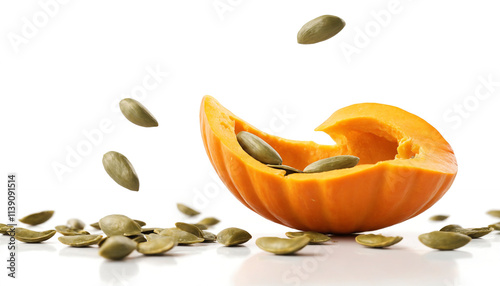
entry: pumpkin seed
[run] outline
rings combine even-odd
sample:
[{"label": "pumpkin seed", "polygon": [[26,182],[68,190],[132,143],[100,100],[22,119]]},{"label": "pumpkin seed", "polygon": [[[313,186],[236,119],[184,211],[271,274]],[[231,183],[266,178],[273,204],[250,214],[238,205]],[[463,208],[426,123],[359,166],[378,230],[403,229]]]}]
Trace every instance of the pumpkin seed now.
[{"label": "pumpkin seed", "polygon": [[217,242],[218,242],[226,246],[232,246],[245,243],[246,242],[252,238],[252,236],[246,231],[242,229],[231,227],[232,228],[227,228],[221,231],[217,234]]},{"label": "pumpkin seed", "polygon": [[140,235],[136,235],[128,236],[126,237],[136,242],[136,243],[140,243],[148,241],[147,240],[143,234],[138,234]]},{"label": "pumpkin seed", "polygon": [[15,238],[20,241],[28,243],[37,243],[45,241],[49,239],[53,236],[55,235],[56,231],[54,230],[49,230],[41,232],[31,230],[23,228],[19,227],[15,228]]},{"label": "pumpkin seed", "polygon": [[296,173],[301,173],[303,172],[297,169],[286,165],[267,165],[267,166],[275,169],[284,170],[285,172],[285,176]]},{"label": "pumpkin seed", "polygon": [[273,148],[266,142],[257,136],[251,133],[244,131],[242,131],[237,134],[237,140],[240,145],[245,152],[258,161],[264,164],[277,165],[282,165],[282,159],[276,150]]},{"label": "pumpkin seed", "polygon": [[99,223],[100,222],[97,222],[90,224],[90,226],[96,229],[100,230],[101,229]]},{"label": "pumpkin seed", "polygon": [[168,229],[163,229],[159,234],[162,236],[172,237],[176,240],[178,244],[183,244],[181,245],[199,243],[204,241],[204,239],[197,236],[191,233],[182,230],[177,228],[166,228]]},{"label": "pumpkin seed", "polygon": [[177,207],[180,212],[186,215],[191,216],[195,216],[201,213],[181,203],[177,203]]},{"label": "pumpkin seed", "polygon": [[145,222],[140,220],[136,220],[134,219],[135,222],[141,227],[145,226],[147,224]]},{"label": "pumpkin seed", "polygon": [[136,235],[141,233],[141,227],[133,220],[123,215],[118,215],[109,215],[101,219],[99,222],[101,229],[107,236],[121,235],[126,236]]},{"label": "pumpkin seed", "polygon": [[8,231],[9,229],[10,231],[11,227],[5,224],[0,223],[0,234],[2,234],[6,235]]},{"label": "pumpkin seed", "polygon": [[[494,230],[500,230],[500,222],[494,224],[490,224],[488,227],[492,228]],[[1,233],[1,229],[0,227],[0,231]]]},{"label": "pumpkin seed", "polygon": [[357,236],[356,235],[355,241],[360,244],[369,247],[378,248],[382,248],[394,245],[401,241],[403,238],[399,236],[390,237],[382,236],[384,235],[366,234],[362,234]]},{"label": "pumpkin seed", "polygon": [[486,213],[494,217],[500,217],[500,210],[491,210]]},{"label": "pumpkin seed", "polygon": [[299,237],[306,236],[310,238],[310,243],[321,243],[326,242],[331,240],[332,239],[328,236],[324,234],[316,232],[308,231],[304,231],[306,232],[286,232],[286,236],[290,238],[294,238]]},{"label": "pumpkin seed", "polygon": [[65,236],[87,235],[91,234],[90,233],[84,230],[79,229],[75,229],[65,225],[59,225],[55,227],[55,229],[56,231]]},{"label": "pumpkin seed", "polygon": [[73,219],[69,219],[67,222],[67,226],[68,226],[74,229],[83,230],[85,227],[85,223],[81,220],[74,218]]},{"label": "pumpkin seed", "polygon": [[48,210],[50,211],[44,211],[36,213],[31,214],[20,219],[19,220],[20,222],[31,225],[37,225],[47,221],[48,220],[53,216],[54,212],[53,210]]},{"label": "pumpkin seed", "polygon": [[146,242],[139,243],[137,246],[137,251],[145,255],[156,255],[164,253],[168,251],[174,247],[176,243],[176,242],[175,238],[163,236]]},{"label": "pumpkin seed", "polygon": [[157,127],[158,123],[157,121],[147,108],[143,106],[140,102],[130,98],[125,98],[120,101],[120,109],[124,116],[131,122],[137,125],[144,127]]},{"label": "pumpkin seed", "polygon": [[98,243],[98,244],[99,249],[103,244],[108,238],[109,237],[103,237]]},{"label": "pumpkin seed", "polygon": [[345,22],[340,18],[336,16],[328,15],[322,15],[306,23],[299,31],[297,35],[297,42],[301,44],[312,44],[326,40],[334,36],[342,30],[345,26]]},{"label": "pumpkin seed", "polygon": [[471,241],[471,238],[468,236],[460,233],[444,231],[435,231],[419,235],[418,239],[425,245],[431,248],[441,250],[451,250],[459,248],[465,245]]},{"label": "pumpkin seed", "polygon": [[130,162],[125,156],[120,153],[114,151],[110,151],[103,155],[102,163],[105,169],[108,174],[115,182],[124,187],[130,190],[135,191],[139,191],[139,182],[138,177],[135,170]]},{"label": "pumpkin seed", "polygon": [[136,248],[137,243],[132,240],[128,238],[123,236],[118,235],[116,236],[111,236],[106,239],[101,246],[99,250],[99,255],[105,258],[113,260],[120,260],[124,258],[134,251]]},{"label": "pumpkin seed", "polygon": [[341,155],[319,160],[310,164],[304,168],[304,173],[314,173],[323,172],[340,169],[349,168],[356,166],[359,161],[358,157],[350,155]]},{"label": "pumpkin seed", "polygon": [[196,223],[194,224],[193,225],[197,227],[201,230],[206,230],[209,228],[205,225]]},{"label": "pumpkin seed", "polygon": [[146,240],[149,241],[163,237],[163,236],[160,235],[155,233],[152,233],[145,235]]},{"label": "pumpkin seed", "polygon": [[164,229],[165,228],[155,228],[153,232],[156,234],[160,234]]},{"label": "pumpkin seed", "polygon": [[210,232],[206,231],[202,231],[204,241],[202,242],[215,242],[217,238],[218,237],[214,234]]},{"label": "pumpkin seed", "polygon": [[429,219],[429,220],[434,221],[443,221],[445,220],[450,216],[446,215],[433,215],[435,216],[431,216]]},{"label": "pumpkin seed", "polygon": [[74,247],[84,247],[96,244],[98,244],[101,240],[103,238],[102,235],[81,235],[77,236],[64,236],[58,237],[58,239],[61,243]]},{"label": "pumpkin seed", "polygon": [[147,234],[154,233],[155,228],[141,228],[141,233],[143,234]]},{"label": "pumpkin seed", "polygon": [[207,226],[212,226],[217,224],[221,221],[216,218],[212,217],[206,217],[198,222],[197,224],[199,224]]},{"label": "pumpkin seed", "polygon": [[174,224],[176,227],[184,231],[188,232],[197,236],[203,238],[203,234],[201,230],[196,226],[195,225],[181,222],[178,222]]},{"label": "pumpkin seed", "polygon": [[305,247],[311,240],[309,236],[305,235],[299,237],[291,238],[265,237],[261,237],[256,240],[256,245],[263,250],[269,252],[276,254],[283,255],[295,253]]},{"label": "pumpkin seed", "polygon": [[472,238],[478,238],[483,236],[489,233],[494,229],[490,227],[474,228],[462,228],[461,226],[457,225],[449,225],[444,227],[439,231],[444,231],[460,233],[468,236]]}]

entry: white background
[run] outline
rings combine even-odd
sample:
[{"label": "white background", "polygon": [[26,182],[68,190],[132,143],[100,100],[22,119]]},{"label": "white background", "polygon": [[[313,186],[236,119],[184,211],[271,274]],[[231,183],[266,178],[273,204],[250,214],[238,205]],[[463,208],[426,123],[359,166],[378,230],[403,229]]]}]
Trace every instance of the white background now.
[{"label": "white background", "polygon": [[[496,273],[499,265],[500,235],[493,233],[454,252],[438,252],[421,245],[416,238],[418,234],[438,229],[448,222],[476,228],[497,221],[484,213],[488,210],[500,208],[498,169],[500,71],[499,4],[495,1],[254,1],[240,0],[174,1],[1,1],[0,8],[0,90],[2,110],[0,114],[1,139],[0,175],[15,171],[19,177],[18,216],[53,208],[55,217],[37,229],[48,229],[75,216],[89,224],[108,214],[119,213],[147,221],[150,226],[167,227],[180,220],[190,221],[174,208],[177,201],[195,206],[207,216],[218,216],[222,221],[212,232],[231,226],[243,227],[255,236],[245,247],[230,249],[217,245],[177,248],[166,256],[150,258],[134,254],[124,262],[108,262],[97,255],[97,249],[72,249],[64,247],[54,238],[41,245],[19,244],[18,281],[7,280],[7,271],[1,263],[0,280],[12,283],[73,281],[90,285],[130,285],[187,279],[189,284],[338,285],[473,285]],[[359,102],[377,102],[395,105],[420,116],[437,128],[454,148],[460,171],[450,191],[432,208],[418,217],[379,232],[404,236],[404,240],[389,250],[367,249],[356,245],[350,237],[339,237],[326,248],[308,245],[299,256],[277,257],[260,251],[255,245],[255,238],[265,235],[280,236],[290,229],[271,223],[242,206],[223,186],[210,165],[201,140],[198,115],[201,98],[208,93],[231,111],[260,129],[287,138],[331,144],[330,137],[312,130],[339,108]],[[324,14],[338,15],[346,21],[346,27],[332,39],[313,45],[296,44],[296,33],[305,22]],[[139,175],[141,186],[139,192],[128,191],[111,180],[102,167],[102,155],[112,149],[129,157]],[[138,98],[159,120],[159,128],[141,128],[126,121],[116,107],[119,100],[126,97]],[[446,223],[431,224],[426,219],[437,212],[452,215]],[[1,237],[1,260],[7,259],[6,237]],[[7,199],[5,186],[0,199],[0,209],[6,209]],[[0,222],[6,221],[6,211],[1,211]],[[104,121],[109,128],[98,131]],[[93,143],[85,136],[94,133]]]}]

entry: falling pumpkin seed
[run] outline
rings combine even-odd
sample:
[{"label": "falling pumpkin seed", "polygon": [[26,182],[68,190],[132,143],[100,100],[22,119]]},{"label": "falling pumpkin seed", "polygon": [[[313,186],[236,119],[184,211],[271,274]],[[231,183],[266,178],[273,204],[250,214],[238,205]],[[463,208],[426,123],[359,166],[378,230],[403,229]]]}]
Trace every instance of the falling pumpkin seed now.
[{"label": "falling pumpkin seed", "polygon": [[400,242],[403,238],[399,236],[387,237],[382,235],[370,234],[362,234],[357,236],[356,235],[355,241],[359,244],[363,245],[364,246],[375,248],[382,248],[391,246]]},{"label": "falling pumpkin seed", "polygon": [[277,165],[282,165],[282,159],[276,150],[273,148],[266,142],[264,140],[253,134],[245,131],[242,131],[237,134],[237,140],[240,145],[245,152],[258,161],[264,164]]},{"label": "falling pumpkin seed", "polygon": [[105,169],[108,174],[115,182],[124,187],[130,190],[135,191],[139,191],[139,180],[134,168],[130,162],[125,156],[120,153],[114,151],[110,151],[103,155],[102,163]]},{"label": "falling pumpkin seed", "polygon": [[429,220],[434,221],[442,221],[446,220],[449,216],[450,215],[434,215],[433,217],[432,215],[429,219]]},{"label": "falling pumpkin seed", "polygon": [[486,213],[494,217],[500,217],[500,210],[491,210]]},{"label": "falling pumpkin seed", "polygon": [[199,224],[207,226],[213,226],[219,223],[220,221],[220,220],[214,217],[206,217],[198,222],[197,224]]},{"label": "falling pumpkin seed", "polygon": [[47,210],[49,211],[44,211],[36,213],[31,214],[19,219],[20,222],[31,225],[37,225],[43,223],[47,221],[53,216],[54,212],[53,210]]},{"label": "falling pumpkin seed", "polygon": [[191,216],[195,216],[201,213],[181,203],[177,203],[177,207],[180,212],[186,215]]},{"label": "falling pumpkin seed", "polygon": [[98,244],[101,240],[103,238],[102,235],[80,235],[76,236],[62,236],[58,238],[59,241],[64,244],[74,247],[86,247],[91,245]]},{"label": "falling pumpkin seed", "polygon": [[459,248],[465,245],[471,241],[470,237],[461,233],[445,231],[433,231],[433,232],[422,234],[418,237],[419,241],[425,245],[431,248],[441,250],[451,250]]},{"label": "falling pumpkin seed", "polygon": [[129,98],[125,98],[120,101],[119,105],[121,111],[126,118],[131,122],[137,125],[144,127],[157,127],[158,123],[156,119],[146,107],[139,102],[133,99]]},{"label": "falling pumpkin seed", "polygon": [[122,236],[118,235],[116,236],[111,236],[106,239],[102,244],[99,250],[99,255],[105,258],[112,260],[119,260],[123,259],[133,252],[136,248],[137,243],[129,238]]},{"label": "falling pumpkin seed", "polygon": [[301,44],[312,44],[320,42],[328,39],[334,36],[342,30],[345,26],[345,22],[340,18],[336,16],[330,15],[322,15],[306,23],[299,31],[297,35],[297,42]]},{"label": "falling pumpkin seed", "polygon": [[232,246],[245,243],[246,242],[252,238],[252,236],[246,231],[242,229],[233,227],[232,227],[224,229],[217,234],[217,242],[218,242],[226,246]]},{"label": "falling pumpkin seed", "polygon": [[261,237],[256,240],[256,245],[263,250],[269,252],[280,255],[292,254],[300,250],[306,246],[311,240],[309,236],[305,235],[299,237],[291,238],[267,237]]}]

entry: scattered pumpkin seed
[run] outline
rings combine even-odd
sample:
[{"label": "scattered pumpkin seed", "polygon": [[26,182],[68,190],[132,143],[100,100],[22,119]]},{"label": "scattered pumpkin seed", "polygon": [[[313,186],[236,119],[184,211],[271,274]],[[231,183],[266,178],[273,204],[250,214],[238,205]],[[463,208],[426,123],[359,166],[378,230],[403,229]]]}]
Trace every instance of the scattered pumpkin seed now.
[{"label": "scattered pumpkin seed", "polygon": [[240,145],[245,152],[258,161],[264,164],[277,165],[282,165],[282,159],[276,150],[273,148],[266,142],[264,140],[253,134],[245,131],[242,131],[237,134],[237,140]]},{"label": "scattered pumpkin seed", "polygon": [[76,236],[64,236],[58,237],[58,239],[61,243],[74,247],[84,247],[96,244],[98,244],[101,240],[103,238],[102,235],[80,235]]},{"label": "scattered pumpkin seed", "polygon": [[99,250],[99,255],[105,258],[113,260],[119,260],[123,259],[133,252],[136,248],[137,243],[129,238],[122,236],[118,235],[116,236],[111,236],[106,239],[102,244]]},{"label": "scattered pumpkin seed", "polygon": [[331,240],[332,239],[328,236],[324,234],[316,232],[310,231],[307,231],[303,232],[287,232],[285,233],[287,237],[292,238],[306,236],[310,238],[310,243],[321,243],[326,242]]},{"label": "scattered pumpkin seed", "polygon": [[145,226],[146,224],[146,222],[140,220],[136,220],[134,219],[135,222],[141,227]]},{"label": "scattered pumpkin seed", "polygon": [[110,151],[103,155],[102,163],[105,169],[108,174],[115,182],[124,187],[130,190],[135,191],[139,191],[139,180],[134,168],[130,162],[125,156],[120,153],[114,151]]},{"label": "scattered pumpkin seed", "polygon": [[201,213],[181,203],[177,203],[177,207],[180,212],[186,215],[191,216],[195,216]]},{"label": "scattered pumpkin seed", "polygon": [[364,246],[376,248],[382,248],[391,246],[400,242],[403,238],[399,236],[390,237],[382,236],[384,235],[368,234],[362,234],[357,236],[356,235],[355,241],[360,244]]},{"label": "scattered pumpkin seed", "polygon": [[108,238],[109,237],[103,237],[98,243],[98,244],[99,249],[103,244]]},{"label": "scattered pumpkin seed", "polygon": [[126,118],[131,122],[137,125],[144,127],[157,127],[158,123],[156,119],[146,107],[139,102],[131,98],[125,98],[120,101],[119,105],[121,111]]},{"label": "scattered pumpkin seed", "polygon": [[101,229],[99,223],[100,222],[97,222],[90,224],[90,226],[96,229],[100,230]]},{"label": "scattered pumpkin seed", "polygon": [[141,233],[141,227],[133,220],[124,215],[120,215],[114,214],[116,215],[109,215],[101,219],[99,222],[101,229],[107,236],[121,235],[126,236],[136,235]]},{"label": "scattered pumpkin seed", "polygon": [[460,233],[468,236],[472,238],[478,238],[483,236],[489,233],[494,229],[489,227],[475,228],[462,228],[461,226],[457,225],[449,225],[444,227],[439,231],[444,231]]},{"label": "scattered pumpkin seed", "polygon": [[429,220],[434,221],[442,221],[446,220],[449,216],[450,215],[434,215],[433,217],[432,215],[429,219]]},{"label": "scattered pumpkin seed", "polygon": [[55,229],[56,231],[65,236],[70,236],[85,235],[89,235],[90,233],[84,230],[79,229],[75,229],[65,225],[59,225],[55,227]]},{"label": "scattered pumpkin seed", "polygon": [[5,224],[0,223],[0,234],[2,234],[6,235],[8,231],[9,229],[10,231],[11,227]]},{"label": "scattered pumpkin seed", "polygon": [[202,242],[215,242],[217,238],[218,237],[214,234],[210,232],[206,231],[203,230],[202,233],[203,233],[203,237],[204,241]]},{"label": "scattered pumpkin seed", "polygon": [[291,238],[267,237],[261,237],[256,240],[256,245],[263,250],[269,252],[281,255],[292,254],[300,250],[306,246],[311,240],[309,236],[305,235],[299,237]]},{"label": "scattered pumpkin seed", "polygon": [[175,238],[163,236],[164,237],[159,237],[155,239],[140,243],[137,246],[137,251],[145,255],[156,255],[164,253],[168,251],[174,247],[176,243],[176,242]]},{"label": "scattered pumpkin seed", "polygon": [[178,244],[184,245],[189,244],[199,243],[204,241],[204,239],[193,234],[177,228],[166,228],[168,229],[163,229],[159,234],[162,236],[172,237],[176,240]]},{"label": "scattered pumpkin seed", "polygon": [[252,237],[248,232],[242,229],[232,227],[224,229],[217,234],[217,242],[218,242],[226,246],[232,246],[245,243],[245,242],[249,241]]},{"label": "scattered pumpkin seed", "polygon": [[310,164],[304,168],[304,173],[314,173],[323,172],[340,169],[349,168],[356,166],[359,161],[358,157],[350,155],[341,155],[319,160]]},{"label": "scattered pumpkin seed", "polygon": [[188,232],[197,236],[203,238],[203,235],[202,230],[201,230],[196,226],[192,224],[180,222],[175,223],[175,225],[176,227],[184,231]]},{"label": "scattered pumpkin seed", "polygon": [[486,213],[494,217],[500,217],[500,210],[491,210]]},{"label": "scattered pumpkin seed", "polygon": [[36,213],[31,214],[19,219],[20,222],[31,225],[37,225],[45,222],[51,218],[53,216],[54,212],[53,210],[48,210],[50,211],[44,211]]},{"label": "scattered pumpkin seed", "polygon": [[214,217],[206,217],[198,222],[197,224],[199,224],[207,226],[212,226],[217,224],[221,221]]},{"label": "scattered pumpkin seed", "polygon": [[202,224],[194,223],[196,224],[192,224],[197,227],[201,230],[207,230],[208,228],[206,225]]},{"label": "scattered pumpkin seed", "polygon": [[425,245],[431,248],[441,250],[451,250],[459,248],[465,245],[471,241],[470,237],[461,233],[445,231],[433,231],[433,232],[422,234],[418,237],[419,241]]},{"label": "scattered pumpkin seed", "polygon": [[312,44],[320,42],[328,39],[334,36],[342,30],[345,26],[345,22],[340,18],[336,16],[330,15],[322,15],[306,23],[299,31],[297,35],[297,42],[301,44]]},{"label": "scattered pumpkin seed", "polygon": [[73,219],[69,219],[67,222],[67,226],[68,226],[74,229],[83,230],[85,227],[85,223],[81,220],[74,218]]},{"label": "scattered pumpkin seed", "polygon": [[146,234],[145,237],[147,241],[149,241],[159,238],[164,237],[160,235],[155,233],[149,233],[151,234]]},{"label": "scattered pumpkin seed", "polygon": [[296,173],[302,173],[302,171],[297,169],[290,166],[284,165],[267,165],[267,166],[275,169],[284,170],[285,172],[285,176]]},{"label": "scattered pumpkin seed", "polygon": [[56,231],[54,230],[49,230],[40,232],[27,229],[18,227],[16,227],[15,230],[15,238],[20,241],[28,243],[37,243],[45,241],[49,239],[55,235]]},{"label": "scattered pumpkin seed", "polygon": [[[500,230],[500,222],[494,224],[490,224],[488,227],[492,228],[494,230]],[[1,228],[0,231],[1,233]]]},{"label": "scattered pumpkin seed", "polygon": [[160,234],[164,229],[165,228],[155,228],[153,232],[156,234]]},{"label": "scattered pumpkin seed", "polygon": [[148,241],[147,240],[143,234],[139,234],[139,235],[126,236],[130,239],[136,242],[136,243],[140,243]]}]

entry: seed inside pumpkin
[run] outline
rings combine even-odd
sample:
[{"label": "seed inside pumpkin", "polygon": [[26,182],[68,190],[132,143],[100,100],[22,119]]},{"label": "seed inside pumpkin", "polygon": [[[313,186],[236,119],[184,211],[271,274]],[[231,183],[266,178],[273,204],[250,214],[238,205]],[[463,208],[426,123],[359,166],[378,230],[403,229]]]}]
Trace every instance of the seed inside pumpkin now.
[{"label": "seed inside pumpkin", "polygon": [[319,160],[310,164],[304,168],[304,173],[311,173],[324,172],[334,170],[347,168],[351,168],[357,165],[359,161],[358,157],[350,155],[341,155]]},{"label": "seed inside pumpkin", "polygon": [[296,173],[301,173],[303,172],[295,168],[285,165],[266,165],[268,166],[275,169],[284,170],[285,172],[285,176]]},{"label": "seed inside pumpkin", "polygon": [[282,159],[276,150],[273,148],[266,142],[264,140],[253,134],[245,131],[242,131],[237,134],[237,140],[240,145],[245,152],[258,161],[264,164],[275,165],[282,165]]}]

